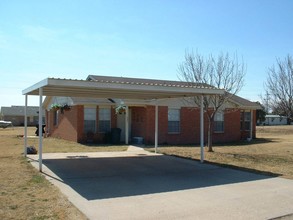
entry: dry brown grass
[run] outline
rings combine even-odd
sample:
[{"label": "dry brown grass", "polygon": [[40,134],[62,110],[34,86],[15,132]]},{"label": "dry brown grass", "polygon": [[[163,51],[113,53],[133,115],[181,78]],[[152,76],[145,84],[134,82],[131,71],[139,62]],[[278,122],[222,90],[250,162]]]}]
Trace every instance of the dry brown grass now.
[{"label": "dry brown grass", "polygon": [[[250,142],[232,143],[220,145],[215,145],[212,153],[205,151],[205,160],[209,162],[224,165],[228,165],[244,169],[248,169],[260,172],[265,172],[282,176],[284,177],[293,179],[293,126],[267,126],[265,127],[257,127],[257,139]],[[169,155],[174,155],[187,158],[200,160],[200,148],[192,146],[159,146],[159,152]]]},{"label": "dry brown grass", "polygon": [[[84,215],[65,198],[56,187],[51,184],[22,157],[24,139],[16,135],[23,135],[23,128],[8,128],[6,129],[0,129],[0,141],[1,139],[0,151],[0,219],[86,219]],[[211,153],[205,152],[205,157],[207,161],[223,165],[226,164],[258,171],[274,173],[289,178],[293,178],[293,126],[278,126],[273,127],[257,127],[257,139],[251,142],[247,142],[219,145],[214,147],[215,152]],[[87,146],[66,141],[59,139],[45,138],[44,143],[43,152],[68,152],[103,151],[126,150],[126,146],[118,146],[114,147],[106,146]],[[200,151],[199,147],[189,146],[162,146],[159,148],[162,153],[196,159],[200,159]],[[38,139],[34,138],[30,138],[27,143],[37,147],[38,143]],[[34,136],[34,128],[29,128],[29,135]]]},{"label": "dry brown grass", "polygon": [[[0,187],[0,219],[85,219],[87,218],[63,196],[58,189],[51,184],[21,156],[23,152],[24,139],[16,136],[23,135],[23,128],[16,127],[14,128],[0,129]],[[125,146],[114,147],[88,146],[83,145],[58,139],[48,138],[44,138],[43,152],[74,152],[126,150]],[[28,144],[37,147],[38,143],[38,139],[29,137]],[[35,128],[29,128],[28,132],[32,137],[34,134]]]}]

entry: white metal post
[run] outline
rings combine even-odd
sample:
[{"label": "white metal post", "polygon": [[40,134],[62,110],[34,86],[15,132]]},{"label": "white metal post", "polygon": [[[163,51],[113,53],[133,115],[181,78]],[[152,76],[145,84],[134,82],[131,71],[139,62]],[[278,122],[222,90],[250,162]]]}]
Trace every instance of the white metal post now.
[{"label": "white metal post", "polygon": [[125,123],[125,144],[128,145],[129,139],[129,108],[130,107],[126,106]]},{"label": "white metal post", "polygon": [[50,123],[49,123],[51,119],[50,115],[50,111],[47,111],[46,109],[46,120],[47,118],[45,125],[46,123],[46,131],[45,129],[46,133],[45,132],[46,136],[45,136],[46,138],[49,134],[50,130]]},{"label": "white metal post", "polygon": [[200,113],[200,140],[201,154],[201,158],[200,160],[202,164],[204,161],[204,118],[203,103],[203,95],[201,95]]},{"label": "white metal post", "polygon": [[42,103],[43,89],[41,88],[39,88],[39,171],[42,172],[42,144],[43,144],[42,142],[43,138],[42,127],[43,122],[42,121]]},{"label": "white metal post", "polygon": [[25,101],[24,116],[24,157],[28,156],[27,155],[27,109],[28,101],[28,97],[29,96],[25,95]]},{"label": "white metal post", "polygon": [[158,141],[158,105],[156,102],[155,109],[155,153],[157,153]]}]

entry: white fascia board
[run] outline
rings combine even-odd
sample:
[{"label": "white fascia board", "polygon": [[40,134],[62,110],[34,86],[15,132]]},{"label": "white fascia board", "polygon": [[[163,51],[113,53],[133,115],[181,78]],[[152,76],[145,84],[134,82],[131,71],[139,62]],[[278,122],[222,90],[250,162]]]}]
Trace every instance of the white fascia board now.
[{"label": "white fascia board", "polygon": [[23,90],[22,93],[24,95],[30,95],[28,94],[32,93],[40,88],[45,86],[48,85],[48,81],[49,79],[47,78],[43,80]]},{"label": "white fascia board", "polygon": [[168,92],[173,92],[185,94],[223,94],[225,90],[221,89],[199,88],[190,88],[174,86],[159,86],[145,85],[130,83],[125,83],[105,82],[107,83],[100,82],[98,83],[94,81],[72,80],[50,79],[48,79],[49,81],[48,85],[53,86],[77,87],[82,88],[80,87],[91,88],[96,88],[108,90],[114,89],[117,90],[117,89],[133,91],[142,91],[149,92],[147,91]]},{"label": "white fascia board", "polygon": [[[202,94],[207,94],[205,95],[214,94],[223,94],[225,90],[221,89],[191,87],[173,86],[146,85],[131,83],[107,82],[100,82],[80,80],[57,79],[51,78],[48,78],[22,91],[24,95],[38,95],[39,93],[38,89],[44,87],[43,94],[45,96],[73,96],[74,91],[78,93],[88,92],[97,90],[102,91],[106,95],[113,96],[113,93],[121,92],[120,96],[109,98],[129,98],[137,93],[144,94],[140,99],[152,99],[156,97],[158,99],[162,98],[181,97],[190,97]],[[125,97],[121,95],[125,93]]]}]

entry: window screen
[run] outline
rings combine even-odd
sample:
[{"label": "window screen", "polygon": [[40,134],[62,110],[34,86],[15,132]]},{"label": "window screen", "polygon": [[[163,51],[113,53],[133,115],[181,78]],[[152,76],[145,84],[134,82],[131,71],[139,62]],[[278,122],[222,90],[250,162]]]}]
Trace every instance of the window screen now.
[{"label": "window screen", "polygon": [[224,113],[222,112],[218,112],[215,114],[214,121],[214,132],[224,132]]},{"label": "window screen", "polygon": [[96,108],[85,108],[84,111],[84,133],[86,133],[90,132],[95,133],[96,131]]},{"label": "window screen", "polygon": [[111,109],[109,108],[100,108],[99,111],[99,132],[105,133],[103,132],[109,132],[111,128]]},{"label": "window screen", "polygon": [[180,109],[168,109],[168,133],[179,133],[180,131]]}]

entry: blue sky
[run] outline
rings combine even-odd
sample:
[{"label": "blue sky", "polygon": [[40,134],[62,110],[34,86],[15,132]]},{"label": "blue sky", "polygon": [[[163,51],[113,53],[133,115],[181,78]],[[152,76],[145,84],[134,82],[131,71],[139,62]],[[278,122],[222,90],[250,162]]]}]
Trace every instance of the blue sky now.
[{"label": "blue sky", "polygon": [[[201,54],[206,55],[212,54],[216,55],[221,52],[236,53],[242,57],[247,66],[247,73],[245,79],[245,86],[238,95],[253,101],[259,100],[259,96],[263,91],[263,84],[266,79],[268,68],[275,64],[277,58],[283,58],[288,54],[292,54],[293,22],[293,1],[289,0],[161,0],[128,1],[68,0],[33,1],[29,0],[0,0],[0,71],[1,81],[0,106],[24,105],[24,98],[21,94],[22,90],[48,77],[79,79],[85,79],[89,74],[173,80],[178,80],[178,66],[184,59],[185,49],[196,50]],[[38,99],[29,97],[29,105],[38,105]]]}]

